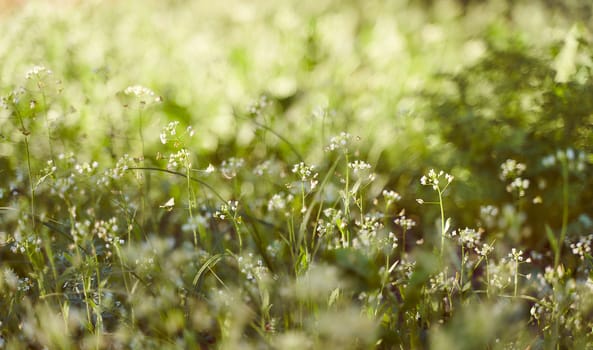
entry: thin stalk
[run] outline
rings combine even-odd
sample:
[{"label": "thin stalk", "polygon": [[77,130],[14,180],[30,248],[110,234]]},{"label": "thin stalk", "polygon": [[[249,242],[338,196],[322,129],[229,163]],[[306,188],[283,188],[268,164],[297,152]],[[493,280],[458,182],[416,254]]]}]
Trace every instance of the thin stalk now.
[{"label": "thin stalk", "polygon": [[[146,197],[150,190],[150,185],[148,179],[147,180],[148,173],[144,172],[139,176],[138,180],[139,188],[144,190],[141,193],[141,211],[139,220],[141,225],[141,230],[143,230],[146,223]],[[145,164],[145,143],[143,133],[143,118],[142,107],[140,107],[138,111],[138,130],[141,146],[141,150],[140,163],[144,168]]]},{"label": "thin stalk", "polygon": [[[188,178],[188,175],[179,172],[161,168],[151,167],[130,167],[125,170],[131,171],[134,170],[145,170],[162,172],[167,173],[185,178]],[[205,182],[201,180],[194,177],[189,177],[190,180],[194,182],[199,183],[202,187],[206,188],[211,191],[214,195],[224,203],[228,202],[226,201],[212,186]]]},{"label": "thin stalk", "polygon": [[515,259],[515,263],[514,278],[514,294],[515,298],[517,296],[518,288],[518,271],[519,263],[517,259]]},{"label": "thin stalk", "polygon": [[[236,218],[237,213],[235,212],[232,216],[232,220],[234,229],[235,229],[239,242],[239,254],[243,253],[242,252],[243,243],[241,233],[241,231]],[[230,212],[229,215],[230,217]]]},{"label": "thin stalk", "polygon": [[439,199],[439,203],[441,219],[441,238],[440,255],[441,260],[442,258],[444,249],[445,237],[445,222],[444,207],[442,198],[442,194],[441,190],[437,186],[437,191]]},{"label": "thin stalk", "polygon": [[46,126],[47,132],[49,150],[51,159],[54,160],[54,156],[53,147],[51,139],[51,134],[49,122],[48,115],[47,101],[45,93],[41,92],[44,90],[40,89],[43,103],[44,113],[44,118]]},{"label": "thin stalk", "polygon": [[489,294],[490,288],[490,278],[489,263],[487,259],[486,258],[485,264],[486,262],[486,279],[487,283],[486,288],[486,292],[487,298],[490,298],[490,292]]},{"label": "thin stalk", "polygon": [[187,182],[188,204],[188,209],[192,226],[191,224],[193,234],[194,244],[197,247],[199,243],[199,239],[197,233],[196,228],[194,225],[195,222],[193,214],[193,208],[195,201],[195,196],[191,187],[191,183],[190,170],[189,164],[186,164],[186,178]]},{"label": "thin stalk", "polygon": [[462,298],[463,296],[463,288],[464,270],[465,250],[464,246],[462,244],[461,249],[461,253],[460,272],[460,294]]},{"label": "thin stalk", "polygon": [[[131,300],[131,296],[133,292],[130,288],[129,284],[128,279],[126,275],[126,270],[123,258],[123,256],[119,248],[119,244],[114,244],[114,245],[120,264],[124,286],[126,290],[126,294],[128,297],[128,302],[130,298]],[[130,309],[131,315],[130,313],[132,325],[135,323],[135,316],[134,309],[132,306]]]},{"label": "thin stalk", "polygon": [[33,224],[33,229],[36,225],[35,206],[35,192],[33,183],[33,179],[31,163],[30,158],[30,151],[29,147],[28,136],[25,136],[24,142],[25,146],[28,174],[29,179],[30,195],[31,217]]},{"label": "thin stalk", "polygon": [[403,228],[402,233],[402,242],[401,251],[400,255],[402,259],[403,258],[405,253],[406,253],[406,238],[407,228]]},{"label": "thin stalk", "polygon": [[348,165],[349,161],[348,153],[345,151],[346,171],[345,187],[344,202],[344,211],[345,215],[344,215],[346,222],[346,247],[350,247],[350,233],[348,227],[348,223],[350,220],[350,202],[349,179],[349,169]]},{"label": "thin stalk", "polygon": [[91,279],[86,277],[86,272],[85,270],[85,275],[82,276],[83,292],[85,303],[85,307],[87,319],[87,324],[88,322],[87,328],[90,331],[92,331],[91,327],[92,323],[92,318],[91,314],[90,307],[88,292],[90,288],[87,284],[87,280]]},{"label": "thin stalk", "polygon": [[33,228],[34,230],[36,225],[35,214],[35,191],[33,183],[33,178],[30,153],[29,143],[28,138],[30,133],[25,127],[22,115],[19,113],[18,109],[15,109],[15,112],[21,126],[21,132],[24,137],[24,141],[27,163],[28,175],[29,179],[30,197],[31,214],[32,218],[31,219],[33,223]]},{"label": "thin stalk", "polygon": [[142,113],[142,109],[139,109],[138,116],[138,120],[139,130],[138,130],[141,143],[141,151],[142,163],[144,166],[145,146],[143,134],[143,126]]},{"label": "thin stalk", "polygon": [[[322,243],[321,238],[317,240],[316,244],[314,244],[315,238],[315,232],[317,232],[317,226],[323,210],[322,196],[323,190],[334,172],[336,168],[339,163],[340,157],[334,161],[334,162],[327,173],[323,180],[322,180],[317,193],[315,196],[313,201],[310,205],[308,210],[311,211],[315,205],[319,204],[317,211],[317,214],[311,242],[312,248],[313,253],[311,258],[313,261],[316,254]],[[305,225],[301,225],[301,231],[305,231],[306,228]],[[307,220],[304,220],[303,224],[308,221],[308,215],[306,215]]]},{"label": "thin stalk", "polygon": [[563,192],[563,200],[562,223],[561,230],[559,239],[554,261],[555,261],[554,266],[558,267],[560,260],[562,247],[567,233],[568,219],[568,202],[569,198],[568,177],[568,165],[566,160],[562,162],[562,170]]},{"label": "thin stalk", "polygon": [[[305,215],[304,216],[303,219],[303,224],[305,224],[308,219],[309,213],[306,207],[305,199],[306,201],[305,187],[304,182],[301,182],[301,191],[302,205],[301,214]],[[302,244],[304,247],[305,252],[308,256],[308,251],[307,240],[306,235],[304,230],[299,230],[298,244],[300,247],[301,243],[301,239],[303,241]]]}]

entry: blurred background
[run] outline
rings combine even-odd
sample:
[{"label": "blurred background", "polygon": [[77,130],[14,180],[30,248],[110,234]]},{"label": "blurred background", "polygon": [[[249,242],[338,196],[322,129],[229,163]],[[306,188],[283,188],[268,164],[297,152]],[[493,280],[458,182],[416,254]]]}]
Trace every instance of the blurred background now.
[{"label": "blurred background", "polygon": [[[430,168],[444,169],[457,177],[446,207],[458,227],[478,225],[482,206],[493,205],[508,217],[497,219],[498,232],[540,251],[548,245],[542,234],[545,225],[560,227],[561,168],[542,166],[544,157],[572,148],[587,165],[591,162],[593,105],[591,29],[593,25],[593,5],[585,1],[404,1],[218,1],[1,1],[0,78],[3,95],[20,84],[29,67],[40,64],[51,69],[62,82],[48,115],[57,153],[75,149],[78,157],[110,164],[127,152],[134,157],[145,156],[148,164],[157,164],[160,129],[170,121],[179,121],[182,127],[192,126],[197,134],[189,142],[198,168],[219,164],[230,157],[244,158],[251,168],[268,159],[294,164],[301,158],[312,164],[322,164],[330,137],[344,131],[356,137],[356,155],[373,165],[378,176],[368,195],[374,197],[386,186],[404,194],[403,205],[412,214],[423,213],[418,231],[431,230],[437,213],[430,207],[420,207],[414,199],[425,196],[418,179]],[[593,198],[587,167],[570,173],[570,213],[571,233],[590,229]],[[142,124],[146,148],[143,155],[138,146],[138,119],[123,107],[117,93],[134,84],[147,86],[162,98],[162,104],[149,110]],[[506,190],[507,183],[499,178],[501,163],[511,158],[526,164],[525,178],[531,181],[525,195],[519,198]],[[16,141],[0,143],[0,161],[5,169],[15,168]],[[40,160],[48,151],[45,139],[32,140],[31,148]],[[6,128],[8,117],[0,118],[5,141],[19,133]],[[10,188],[7,177],[2,185]]]}]

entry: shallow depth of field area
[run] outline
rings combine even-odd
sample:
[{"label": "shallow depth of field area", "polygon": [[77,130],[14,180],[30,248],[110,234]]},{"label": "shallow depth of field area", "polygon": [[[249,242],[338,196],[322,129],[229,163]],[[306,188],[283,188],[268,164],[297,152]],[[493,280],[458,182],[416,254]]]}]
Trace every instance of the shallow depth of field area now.
[{"label": "shallow depth of field area", "polygon": [[0,1],[0,349],[593,349],[593,5],[585,1],[375,0],[229,1]]}]

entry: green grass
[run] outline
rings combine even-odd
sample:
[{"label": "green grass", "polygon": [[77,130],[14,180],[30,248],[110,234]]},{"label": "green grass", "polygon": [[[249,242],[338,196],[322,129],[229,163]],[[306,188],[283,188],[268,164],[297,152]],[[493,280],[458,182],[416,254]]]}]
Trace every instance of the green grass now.
[{"label": "green grass", "polygon": [[0,349],[46,348],[51,349],[187,348],[218,349],[528,349],[593,348],[592,186],[593,46],[589,7],[568,1],[563,8],[525,1],[510,5],[495,1],[460,6],[457,2],[311,1],[259,2],[136,1],[53,6],[34,1],[1,17],[0,60],[0,303]]}]

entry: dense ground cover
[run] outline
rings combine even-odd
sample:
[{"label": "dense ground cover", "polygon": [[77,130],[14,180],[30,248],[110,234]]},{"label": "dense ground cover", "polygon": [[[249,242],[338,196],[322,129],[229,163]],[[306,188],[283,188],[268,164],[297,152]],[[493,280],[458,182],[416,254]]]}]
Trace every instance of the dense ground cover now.
[{"label": "dense ground cover", "polygon": [[363,1],[222,1],[218,3],[148,1],[63,3],[60,7],[41,2],[5,8],[0,21],[0,96],[0,348],[267,348],[288,349],[347,348],[526,349],[593,347],[593,279],[591,275],[593,232],[592,150],[593,100],[592,7],[578,1],[556,4],[543,2]]}]

